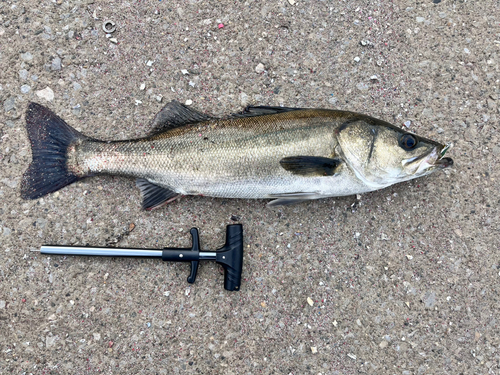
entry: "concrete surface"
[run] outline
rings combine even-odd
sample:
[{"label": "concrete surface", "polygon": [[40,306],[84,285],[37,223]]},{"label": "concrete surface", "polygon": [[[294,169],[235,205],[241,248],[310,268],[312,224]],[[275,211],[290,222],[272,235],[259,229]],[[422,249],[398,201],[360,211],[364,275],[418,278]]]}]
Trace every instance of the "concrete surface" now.
[{"label": "concrete surface", "polygon": [[[0,374],[83,374],[106,373],[135,374],[496,374],[500,373],[499,288],[499,196],[500,4],[497,0],[291,1],[120,1],[8,0],[0,3],[0,252]],[[90,178],[37,201],[24,201],[19,197],[20,177],[32,159],[24,127],[24,112],[30,100],[46,105],[88,136],[105,139],[125,139],[145,135],[156,112],[169,100],[192,101],[193,107],[218,116],[238,111],[247,104],[337,108],[363,112],[403,126],[419,134],[455,145],[448,155],[456,161],[453,169],[359,197],[330,199],[276,209],[265,208],[266,201],[232,200],[187,197],[155,212],[141,212],[139,193],[131,179],[107,177]],[[244,280],[240,292],[224,292],[221,272],[216,264],[202,264],[196,285],[187,285],[188,265],[147,260],[44,256],[35,252],[42,244],[107,245],[138,247],[188,246],[190,227],[199,227],[203,248],[212,249],[223,244],[226,224],[242,222],[245,232]],[[116,22],[116,30],[108,39],[101,26],[106,18]]]}]

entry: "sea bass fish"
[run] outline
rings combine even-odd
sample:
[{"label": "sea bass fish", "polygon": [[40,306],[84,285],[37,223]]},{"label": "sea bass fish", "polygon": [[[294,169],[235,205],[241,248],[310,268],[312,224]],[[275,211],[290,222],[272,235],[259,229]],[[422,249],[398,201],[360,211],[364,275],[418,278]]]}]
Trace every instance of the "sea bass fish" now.
[{"label": "sea bass fish", "polygon": [[78,180],[95,175],[114,175],[135,177],[142,194],[144,209],[154,209],[183,195],[200,195],[225,198],[273,199],[268,205],[281,205],[328,197],[354,195],[381,189],[397,183],[424,176],[453,164],[452,159],[443,157],[449,146],[413,134],[379,119],[349,111],[274,107],[248,107],[240,113],[221,119],[211,117],[172,100],[157,114],[152,123],[153,131],[150,136],[138,139],[118,141],[103,141],[88,137],[75,130],[49,109],[36,103],[30,103],[26,115],[27,132],[31,143],[33,160],[23,177],[21,194],[24,199],[35,199],[56,191]]}]

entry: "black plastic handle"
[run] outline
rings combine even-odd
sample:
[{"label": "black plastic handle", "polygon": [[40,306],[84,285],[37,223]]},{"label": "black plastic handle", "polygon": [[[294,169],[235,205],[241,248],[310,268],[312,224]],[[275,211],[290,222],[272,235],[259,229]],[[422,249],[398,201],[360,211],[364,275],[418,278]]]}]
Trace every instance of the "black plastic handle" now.
[{"label": "black plastic handle", "polygon": [[194,283],[196,278],[200,255],[199,257],[200,250],[198,230],[196,228],[192,228],[190,231],[192,238],[192,245],[191,249],[167,248],[163,249],[162,254],[162,261],[191,262],[191,270],[190,274],[187,279],[188,283]]},{"label": "black plastic handle", "polygon": [[224,288],[229,291],[240,290],[243,259],[243,228],[241,224],[235,224],[233,225],[228,225],[226,232],[226,244],[216,252],[216,262],[221,265],[225,269]]}]

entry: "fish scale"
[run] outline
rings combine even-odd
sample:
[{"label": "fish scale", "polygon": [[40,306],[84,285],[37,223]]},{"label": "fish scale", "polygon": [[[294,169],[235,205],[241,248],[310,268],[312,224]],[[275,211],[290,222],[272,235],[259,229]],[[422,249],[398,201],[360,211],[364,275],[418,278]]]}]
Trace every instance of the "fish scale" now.
[{"label": "fish scale", "polygon": [[315,191],[322,185],[320,179],[303,178],[283,169],[278,162],[284,157],[303,154],[315,156],[328,157],[333,154],[336,145],[333,122],[326,118],[316,119],[317,124],[304,125],[305,120],[296,120],[286,112],[273,122],[252,118],[243,118],[213,121],[195,125],[180,132],[173,129],[170,136],[154,136],[134,141],[112,142],[84,141],[75,149],[77,165],[73,168],[83,174],[110,174],[143,178],[184,195],[202,195],[232,198],[264,198],[271,194],[292,193],[298,191]]}]

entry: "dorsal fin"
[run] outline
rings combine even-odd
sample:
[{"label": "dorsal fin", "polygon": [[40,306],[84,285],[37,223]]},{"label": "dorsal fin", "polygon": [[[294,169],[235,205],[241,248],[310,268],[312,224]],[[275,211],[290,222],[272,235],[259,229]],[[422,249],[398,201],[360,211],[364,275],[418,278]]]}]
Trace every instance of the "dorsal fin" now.
[{"label": "dorsal fin", "polygon": [[190,124],[209,120],[213,117],[210,116],[188,107],[174,100],[165,105],[160,112],[157,113],[152,122],[152,128],[151,134],[155,134],[167,130]]},{"label": "dorsal fin", "polygon": [[230,118],[237,118],[252,117],[275,114],[293,111],[304,109],[302,108],[292,108],[288,107],[270,106],[247,106],[243,111],[231,115]]}]

